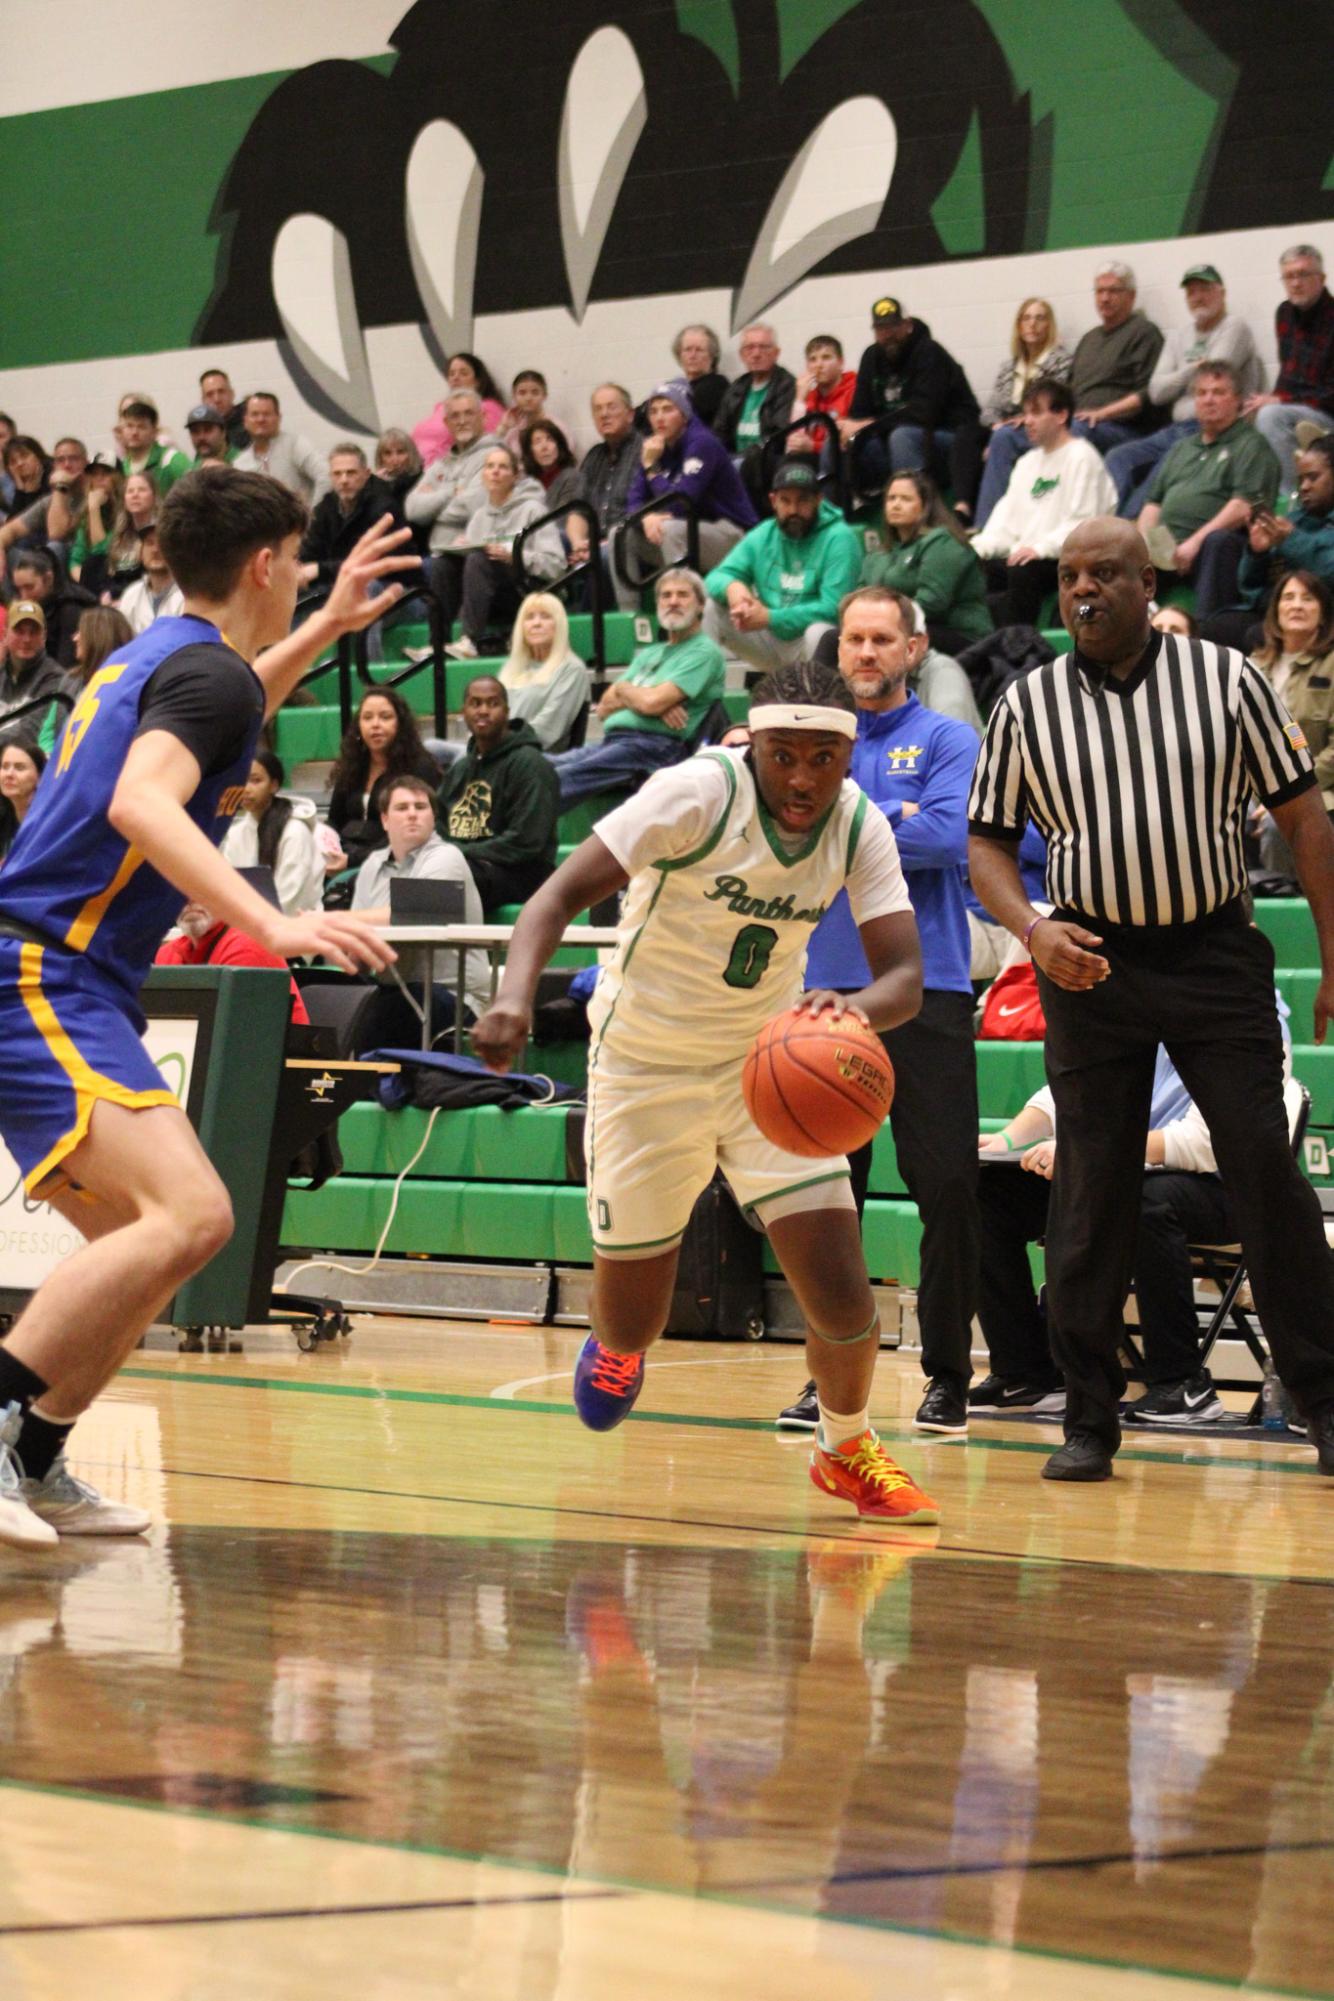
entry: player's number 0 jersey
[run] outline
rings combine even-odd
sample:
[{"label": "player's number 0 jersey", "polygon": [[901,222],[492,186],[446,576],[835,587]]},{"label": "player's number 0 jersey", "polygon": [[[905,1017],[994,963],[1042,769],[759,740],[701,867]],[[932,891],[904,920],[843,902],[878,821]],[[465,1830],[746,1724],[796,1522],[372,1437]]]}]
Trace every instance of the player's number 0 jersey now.
[{"label": "player's number 0 jersey", "polygon": [[630,875],[614,958],[602,969],[589,1008],[595,1057],[659,1067],[704,1066],[741,1058],[758,1028],[800,996],[810,933],[845,884],[858,923],[911,908],[892,832],[883,815],[851,780],[845,781],[830,811],[793,853],[765,809],[744,750],[710,750],[656,775],[629,801],[599,822],[595,831]]}]

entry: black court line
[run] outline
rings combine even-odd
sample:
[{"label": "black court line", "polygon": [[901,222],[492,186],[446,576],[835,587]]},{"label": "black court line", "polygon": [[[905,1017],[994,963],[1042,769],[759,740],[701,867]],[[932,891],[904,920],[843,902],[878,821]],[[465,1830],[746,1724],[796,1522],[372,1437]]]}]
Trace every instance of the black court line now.
[{"label": "black court line", "polygon": [[373,1916],[390,1916],[570,1902],[620,1900],[640,1893],[616,1888],[534,1892],[509,1896],[475,1896],[325,1907],[318,1906],[192,1914],[131,1917],[0,1925],[0,1937],[7,1938],[93,1933],[107,1931],[164,1929]]}]

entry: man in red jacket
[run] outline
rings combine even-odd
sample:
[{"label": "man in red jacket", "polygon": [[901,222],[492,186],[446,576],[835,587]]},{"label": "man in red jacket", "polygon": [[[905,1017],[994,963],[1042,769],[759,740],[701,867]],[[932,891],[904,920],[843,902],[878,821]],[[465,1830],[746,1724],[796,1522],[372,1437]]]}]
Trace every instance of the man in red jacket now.
[{"label": "man in red jacket", "polygon": [[[201,903],[189,902],[182,909],[178,922],[182,935],[164,941],[155,955],[154,964],[162,966],[193,966],[205,964],[287,970],[287,962],[263,946],[248,934],[215,918]],[[292,979],[292,1021],[296,1025],[308,1025],[309,1017],[296,982]]]}]

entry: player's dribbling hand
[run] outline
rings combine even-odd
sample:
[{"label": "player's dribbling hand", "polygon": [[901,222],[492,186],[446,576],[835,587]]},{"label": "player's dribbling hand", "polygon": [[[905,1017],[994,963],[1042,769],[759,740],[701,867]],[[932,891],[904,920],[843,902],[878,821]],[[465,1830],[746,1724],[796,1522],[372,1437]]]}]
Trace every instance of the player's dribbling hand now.
[{"label": "player's dribbling hand", "polygon": [[398,957],[394,949],[363,916],[348,912],[315,911],[274,921],[264,942],[283,958],[322,956],[347,973],[387,968]]},{"label": "player's dribbling hand", "polygon": [[847,995],[831,990],[812,990],[802,996],[796,1005],[798,1010],[819,1014],[828,1010],[831,1018],[836,1020],[844,1014],[850,1014],[869,1027],[869,1018],[861,1007],[853,1003]]},{"label": "player's dribbling hand", "polygon": [[323,611],[343,631],[361,630],[404,596],[404,587],[396,582],[377,595],[370,595],[369,586],[378,580],[398,572],[421,569],[421,559],[414,551],[402,552],[412,529],[396,525],[393,515],[386,513],[354,546],[342,564]]},{"label": "player's dribbling hand", "polygon": [[531,1011],[514,1001],[499,996],[475,1024],[470,1032],[471,1043],[478,1058],[487,1068],[502,1074],[510,1069],[523,1053],[531,1028]]},{"label": "player's dribbling hand", "polygon": [[1087,990],[1110,975],[1110,963],[1093,949],[1102,943],[1102,939],[1076,924],[1052,919],[1045,919],[1033,929],[1030,940],[1030,957],[1056,985],[1070,991]]}]

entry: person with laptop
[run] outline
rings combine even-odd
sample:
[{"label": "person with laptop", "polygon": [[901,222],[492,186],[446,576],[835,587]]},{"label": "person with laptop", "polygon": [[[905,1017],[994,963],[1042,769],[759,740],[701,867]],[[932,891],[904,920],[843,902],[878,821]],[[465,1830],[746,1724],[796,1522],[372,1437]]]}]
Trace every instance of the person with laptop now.
[{"label": "person with laptop", "polygon": [[[458,922],[477,926],[484,922],[480,896],[464,855],[436,832],[436,795],[424,780],[407,773],[391,781],[381,800],[381,818],[388,845],[371,853],[358,870],[350,907],[378,921],[441,923]],[[402,1020],[404,995],[419,1006],[426,954],[408,945],[380,984],[386,988],[386,1007],[372,1011],[376,1043],[388,1039],[396,1021],[415,1041],[416,1037]],[[489,1004],[491,987],[488,957],[480,950],[467,954],[463,997],[466,1020],[480,1015]],[[454,897],[442,886],[438,912],[419,910],[407,921],[394,895],[395,884],[454,885]],[[433,990],[432,1019],[440,1028],[453,1024],[455,997],[451,988],[437,982]]]}]

